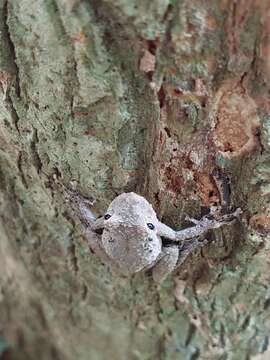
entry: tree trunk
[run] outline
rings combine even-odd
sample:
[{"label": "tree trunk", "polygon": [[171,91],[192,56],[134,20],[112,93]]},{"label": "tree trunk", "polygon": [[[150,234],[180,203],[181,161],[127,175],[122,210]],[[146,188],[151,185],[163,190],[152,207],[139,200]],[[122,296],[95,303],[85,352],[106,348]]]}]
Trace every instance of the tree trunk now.
[{"label": "tree trunk", "polygon": [[[270,266],[268,255],[270,244],[270,208],[269,204],[270,180],[270,102],[270,4],[268,0],[205,0],[0,0],[0,205],[1,209],[0,238],[0,359],[78,359],[83,360],[124,359],[204,359],[257,360],[270,358],[269,342]],[[70,214],[61,194],[54,185],[55,179],[66,185],[75,179],[79,192],[95,201],[94,208],[97,214],[102,214],[112,199],[123,191],[135,191],[145,196],[153,205],[160,219],[177,229],[187,225],[184,220],[185,214],[199,218],[216,205],[224,210],[241,207],[244,212],[241,221],[207,234],[211,243],[192,256],[159,287],[153,284],[151,274],[140,274],[127,279],[111,275],[109,269],[89,250],[80,225]]]}]

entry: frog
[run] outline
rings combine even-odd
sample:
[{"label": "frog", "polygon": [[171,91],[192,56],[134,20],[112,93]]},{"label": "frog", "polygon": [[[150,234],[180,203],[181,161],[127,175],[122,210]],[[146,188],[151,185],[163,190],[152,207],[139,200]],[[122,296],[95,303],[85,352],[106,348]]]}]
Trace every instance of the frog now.
[{"label": "frog", "polygon": [[98,256],[103,263],[107,264],[114,274],[128,276],[141,272],[151,270],[154,282],[159,284],[165,280],[167,276],[179,267],[193,251],[200,248],[210,241],[202,237],[207,232],[225,225],[229,225],[237,219],[242,212],[240,208],[228,214],[224,214],[217,219],[206,215],[199,220],[189,217],[185,218],[194,225],[178,231],[173,229],[159,220],[153,207],[146,198],[134,192],[124,192],[115,197],[109,205],[103,216],[97,218],[91,210],[91,202],[73,190],[67,190],[66,195],[75,215],[83,225],[90,250]]}]

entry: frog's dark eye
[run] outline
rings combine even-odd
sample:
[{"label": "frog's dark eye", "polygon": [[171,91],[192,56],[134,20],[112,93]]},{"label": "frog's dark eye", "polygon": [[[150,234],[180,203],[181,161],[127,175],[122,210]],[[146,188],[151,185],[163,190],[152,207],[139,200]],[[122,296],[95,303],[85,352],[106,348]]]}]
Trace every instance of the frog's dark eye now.
[{"label": "frog's dark eye", "polygon": [[149,229],[154,230],[155,226],[151,223],[147,223],[147,225]]},{"label": "frog's dark eye", "polygon": [[112,216],[109,214],[105,214],[104,217],[105,220],[107,220]]}]

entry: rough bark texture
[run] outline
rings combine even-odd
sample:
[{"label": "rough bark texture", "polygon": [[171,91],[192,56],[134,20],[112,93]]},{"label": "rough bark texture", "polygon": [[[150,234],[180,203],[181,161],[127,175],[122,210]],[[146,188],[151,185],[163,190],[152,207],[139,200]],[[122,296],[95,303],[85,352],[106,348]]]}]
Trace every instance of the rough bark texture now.
[{"label": "rough bark texture", "polygon": [[[270,358],[268,347],[270,326],[270,266],[268,253],[270,245],[270,162],[269,158],[270,140],[270,7],[269,0],[150,0],[0,0],[0,205],[1,209],[0,240],[0,359],[118,359],[204,359],[257,360]],[[185,226],[183,213],[199,218],[211,205],[240,206],[245,212],[241,223],[211,233],[212,243],[187,261],[185,265],[159,287],[152,284],[151,276],[140,274],[128,279],[114,277],[88,249],[81,227],[71,217],[61,195],[53,186],[52,175],[65,184],[74,178],[82,195],[95,199],[95,211],[101,215],[116,194],[130,190],[137,191],[151,201],[161,219],[174,227]]]}]

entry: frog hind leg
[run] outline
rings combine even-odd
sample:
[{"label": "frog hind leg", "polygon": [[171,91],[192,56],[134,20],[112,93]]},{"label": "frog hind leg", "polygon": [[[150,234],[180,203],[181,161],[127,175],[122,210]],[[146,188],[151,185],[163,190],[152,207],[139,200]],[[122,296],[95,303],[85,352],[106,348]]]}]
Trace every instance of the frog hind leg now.
[{"label": "frog hind leg", "polygon": [[160,260],[156,263],[152,269],[153,278],[156,283],[160,283],[174,270],[177,265],[177,263],[179,256],[179,245],[168,245],[170,246],[165,246],[162,248],[162,252]]}]

